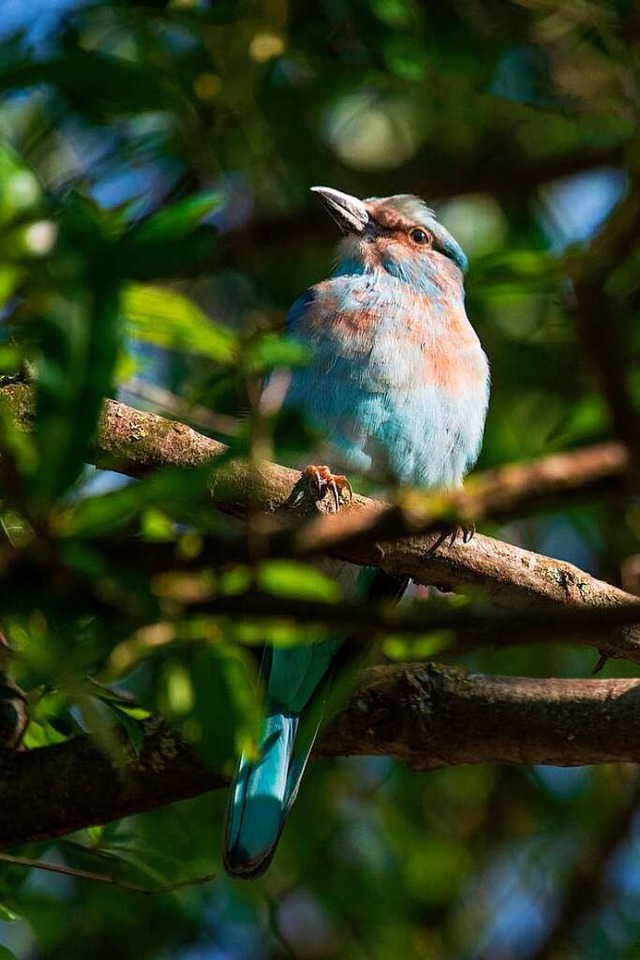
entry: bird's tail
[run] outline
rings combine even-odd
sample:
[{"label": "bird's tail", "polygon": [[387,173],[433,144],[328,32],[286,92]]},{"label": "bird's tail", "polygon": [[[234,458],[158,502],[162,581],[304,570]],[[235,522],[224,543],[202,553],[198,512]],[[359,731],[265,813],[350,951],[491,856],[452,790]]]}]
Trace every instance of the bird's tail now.
[{"label": "bird's tail", "polygon": [[286,817],[296,795],[319,725],[318,721],[311,733],[297,737],[300,723],[298,716],[272,707],[266,716],[258,749],[257,759],[251,760],[243,756],[230,790],[224,841],[224,865],[229,875],[250,880],[259,877],[267,868],[275,852]]},{"label": "bird's tail", "polygon": [[[256,755],[242,757],[235,777],[230,789],[224,840],[224,862],[227,872],[235,877],[249,879],[257,878],[266,870],[275,852],[284,823],[295,797],[325,710],[331,710],[346,692],[362,650],[362,644],[351,644],[346,637],[331,637],[319,643],[266,649],[260,669],[266,689],[266,713]],[[373,590],[373,596],[399,599],[407,584],[375,569],[363,568],[359,574],[360,590],[365,586]]]}]

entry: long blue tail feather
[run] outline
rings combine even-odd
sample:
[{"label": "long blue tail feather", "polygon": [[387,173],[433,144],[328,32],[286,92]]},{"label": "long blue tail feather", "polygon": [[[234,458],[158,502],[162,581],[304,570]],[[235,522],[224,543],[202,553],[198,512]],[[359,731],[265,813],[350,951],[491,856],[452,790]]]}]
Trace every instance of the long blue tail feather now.
[{"label": "long blue tail feather", "polygon": [[258,757],[254,762],[242,757],[236,777],[231,787],[225,835],[224,866],[231,875],[248,878],[257,877],[266,869],[275,851],[284,820],[283,811],[286,805],[288,774],[299,718],[280,712],[273,712],[265,719]]},{"label": "long blue tail feather", "polygon": [[[255,758],[242,757],[230,789],[224,840],[224,865],[229,875],[244,879],[254,879],[262,875],[272,860],[287,816],[295,798],[323,717],[325,703],[328,698],[330,707],[335,698],[332,694],[334,673],[339,673],[344,679],[355,666],[362,644],[348,644],[342,638],[284,649],[266,649],[261,670],[265,682],[267,707]],[[394,600],[402,594],[407,582],[364,568],[363,585],[370,586],[372,579],[379,589],[377,593]],[[336,678],[337,689],[343,696],[346,685]]]}]

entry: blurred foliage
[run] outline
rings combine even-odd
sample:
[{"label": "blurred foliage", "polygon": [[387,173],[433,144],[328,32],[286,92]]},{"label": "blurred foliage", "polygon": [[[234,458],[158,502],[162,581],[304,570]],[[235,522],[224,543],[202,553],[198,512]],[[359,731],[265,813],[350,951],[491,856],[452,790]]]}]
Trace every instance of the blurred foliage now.
[{"label": "blurred foliage", "polygon": [[[626,190],[636,120],[640,29],[637,8],[624,0],[418,2],[414,0],[268,0],[262,3],[195,0],[59,0],[27,5],[0,0],[0,305],[3,321],[0,372],[5,379],[36,370],[36,432],[18,434],[0,408],[3,472],[2,537],[27,558],[4,587],[3,624],[15,651],[11,672],[28,694],[32,719],[24,744],[36,748],[118,719],[135,748],[142,716],[159,711],[183,728],[212,764],[229,770],[239,749],[254,742],[260,691],[252,648],[264,642],[293,643],[317,638],[319,630],[287,623],[195,617],[182,606],[198,590],[251,596],[252,591],[333,602],[336,585],[319,574],[280,560],[152,581],[126,552],[127,542],[197,552],[197,529],[219,537],[222,550],[234,527],[199,498],[204,476],[168,471],[128,485],[84,467],[103,396],[117,394],[138,405],[152,407],[155,386],[180,397],[182,418],[231,443],[231,455],[253,453],[299,463],[314,434],[293,415],[258,420],[254,413],[261,378],[278,365],[305,362],[305,355],[280,339],[287,307],[308,285],[327,275],[335,229],[307,191],[313,183],[327,184],[364,196],[414,191],[431,201],[470,255],[467,308],[492,362],[494,387],[481,467],[601,440],[609,431],[607,409],[578,350],[577,333],[566,311],[565,251],[578,252]],[[626,769],[552,770],[466,768],[421,776],[380,758],[316,763],[309,772],[270,874],[254,885],[234,885],[219,872],[223,795],[209,795],[15,853],[116,878],[121,887],[0,863],[0,955],[33,958],[347,958],[634,958],[640,951],[637,818],[633,816],[634,772]],[[638,514],[604,502],[511,524],[497,535],[573,562],[616,583],[622,560],[637,549]],[[548,645],[469,654],[462,662],[473,669],[513,674],[588,675],[593,653]],[[637,350],[637,249],[614,277],[628,324],[629,350]],[[388,638],[386,652],[394,658],[446,656],[452,637],[440,634],[414,639]],[[565,940],[552,932],[572,901],[576,875],[586,877],[581,909],[569,911]],[[213,872],[215,881],[144,897],[125,886],[170,887]],[[83,590],[65,590],[65,569],[82,579]]]}]

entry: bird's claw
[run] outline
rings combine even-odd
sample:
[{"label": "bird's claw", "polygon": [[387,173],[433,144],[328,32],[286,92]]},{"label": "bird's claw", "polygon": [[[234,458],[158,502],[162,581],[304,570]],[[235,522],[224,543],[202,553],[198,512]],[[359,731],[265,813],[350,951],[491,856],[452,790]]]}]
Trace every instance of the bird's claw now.
[{"label": "bird's claw", "polygon": [[598,660],[595,665],[591,671],[591,675],[595,675],[599,673],[603,670],[607,663],[609,658],[607,654],[600,649],[598,649],[599,656]]},{"label": "bird's claw", "polygon": [[427,556],[433,554],[443,543],[447,543],[448,547],[453,547],[460,536],[464,544],[469,543],[475,534],[476,530],[476,525],[472,523],[470,524],[464,524],[444,525],[437,534],[434,541],[427,550]]},{"label": "bird's claw", "polygon": [[475,535],[476,531],[476,523],[470,523],[466,524],[459,525],[459,530],[462,536],[462,540],[464,544],[468,543],[472,540]]},{"label": "bird's claw", "polygon": [[287,506],[296,506],[307,494],[315,501],[323,500],[329,493],[332,500],[334,512],[338,512],[341,503],[351,501],[353,494],[351,483],[346,476],[333,474],[327,465],[308,465],[302,472],[287,501]]}]

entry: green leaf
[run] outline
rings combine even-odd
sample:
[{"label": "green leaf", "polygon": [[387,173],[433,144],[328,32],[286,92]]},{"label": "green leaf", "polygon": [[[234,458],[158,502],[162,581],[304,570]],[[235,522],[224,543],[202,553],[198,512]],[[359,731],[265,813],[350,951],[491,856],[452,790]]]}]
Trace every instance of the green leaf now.
[{"label": "green leaf", "polygon": [[137,243],[143,243],[158,242],[169,239],[180,238],[194,230],[206,216],[218,209],[221,205],[223,196],[219,191],[208,191],[191,196],[154,214],[140,224],[135,231]]},{"label": "green leaf", "polygon": [[0,90],[23,89],[35,85],[48,84],[60,90],[74,109],[93,119],[108,117],[113,113],[124,115],[143,110],[166,109],[173,98],[173,87],[166,74],[147,62],[143,65],[134,63],[124,58],[80,49],[67,49],[63,56],[49,59],[29,60],[25,58],[0,70]]},{"label": "green leaf", "polygon": [[453,640],[452,631],[441,630],[432,632],[424,637],[417,637],[409,638],[402,636],[391,635],[385,639],[383,647],[384,654],[389,660],[396,661],[428,660],[437,657],[450,646]]},{"label": "green leaf", "polygon": [[[0,903],[0,920],[7,922],[14,922],[21,919],[19,915],[9,908],[6,904]],[[6,951],[6,956],[11,957],[15,956],[5,947],[0,947],[1,951]],[[0,952],[0,960],[2,960],[4,954]]]},{"label": "green leaf", "polygon": [[267,372],[277,367],[303,366],[310,360],[310,350],[308,346],[292,338],[283,338],[280,334],[268,333],[261,336],[245,348],[243,359],[243,365],[248,373],[255,375]]},{"label": "green leaf", "polygon": [[165,673],[165,693],[172,715],[178,718],[187,714],[193,709],[194,696],[191,675],[182,662],[168,663]]},{"label": "green leaf", "polygon": [[88,497],[73,504],[60,519],[60,525],[65,534],[87,536],[110,530],[119,525],[140,516],[144,510],[152,507],[172,513],[182,504],[205,498],[212,471],[211,464],[187,471],[178,468],[159,471],[141,480],[105,494]]},{"label": "green leaf", "polygon": [[6,223],[12,221],[17,215],[33,209],[41,197],[41,187],[36,177],[31,171],[4,143],[0,147],[0,182],[2,186],[0,193],[0,222]]},{"label": "green leaf", "polygon": [[35,431],[38,465],[30,484],[36,506],[42,511],[62,496],[76,480],[83,468],[105,396],[110,390],[118,351],[119,325],[118,303],[120,282],[114,261],[111,217],[102,214],[96,205],[77,195],[72,195],[66,202],[60,221],[59,237],[51,267],[59,274],[58,292],[47,299],[32,325],[36,338],[36,398]]},{"label": "green leaf", "polygon": [[198,746],[206,762],[215,769],[220,769],[250,743],[256,742],[261,720],[258,708],[256,668],[254,659],[246,651],[224,644],[198,646],[190,660],[191,676],[194,699],[193,717],[198,731]]},{"label": "green leaf", "polygon": [[132,695],[127,692],[121,692],[97,681],[89,677],[88,690],[89,694],[106,703],[113,703],[125,709],[139,709],[136,704]]},{"label": "green leaf", "polygon": [[36,502],[42,507],[57,500],[78,477],[87,459],[90,444],[105,397],[108,393],[116,356],[117,318],[117,288],[106,283],[96,285],[87,302],[59,298],[40,322],[41,357],[37,365],[35,432],[38,455],[38,468],[33,478],[32,488]]},{"label": "green leaf", "polygon": [[163,512],[154,507],[148,507],[143,511],[141,519],[141,531],[145,539],[149,542],[169,542],[175,539],[175,526],[169,517]]},{"label": "green leaf", "polygon": [[87,827],[86,832],[90,842],[93,846],[97,847],[102,844],[106,828],[105,824]]},{"label": "green leaf", "polygon": [[15,417],[15,413],[12,403],[0,395],[0,449],[4,463],[5,481],[5,496],[11,491],[14,500],[20,502],[21,498],[11,487],[18,483],[22,484],[22,476],[27,475],[36,469],[37,461],[36,443],[32,435],[26,433],[18,427]]},{"label": "green leaf", "polygon": [[247,591],[253,582],[253,573],[249,567],[241,566],[235,566],[221,573],[218,583],[218,589],[221,594],[228,595],[239,595]]},{"label": "green leaf", "polygon": [[148,285],[132,284],[125,289],[122,301],[122,308],[131,336],[165,348],[183,350],[206,357],[222,364],[229,364],[234,361],[237,350],[236,339],[231,332],[213,321],[194,303],[186,297],[173,291]]},{"label": "green leaf", "polygon": [[[3,266],[0,270],[0,308],[3,308],[7,302],[19,285],[24,275],[24,271],[17,267],[9,266]],[[4,349],[10,349],[5,347]]]},{"label": "green leaf", "polygon": [[216,231],[214,227],[202,224],[202,220],[220,205],[221,194],[213,191],[188,198],[151,216],[133,228],[122,240],[119,247],[119,255],[122,271],[131,279],[143,280],[198,275],[212,262],[216,249]]},{"label": "green leaf", "polygon": [[264,592],[277,596],[331,602],[337,602],[340,598],[340,590],[337,582],[315,567],[292,560],[278,559],[264,562],[257,569],[257,584]]},{"label": "green leaf", "polygon": [[140,751],[144,742],[144,728],[141,721],[150,715],[140,708],[127,708],[118,703],[108,699],[100,698],[103,703],[112,711],[119,725],[123,730],[132,748],[137,755]]},{"label": "green leaf", "polygon": [[[3,344],[0,347],[0,373],[5,374],[14,374],[19,366],[23,356],[22,350],[17,345]],[[0,285],[1,283],[2,273],[0,270]]]}]

